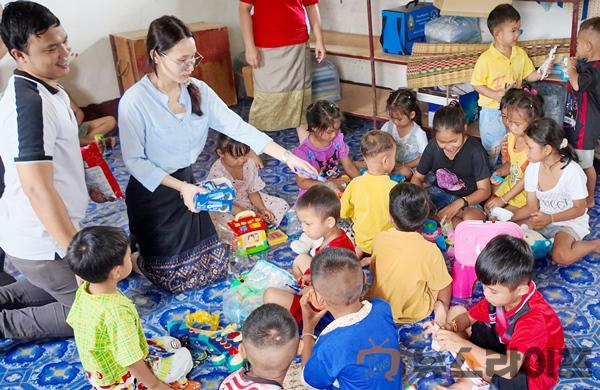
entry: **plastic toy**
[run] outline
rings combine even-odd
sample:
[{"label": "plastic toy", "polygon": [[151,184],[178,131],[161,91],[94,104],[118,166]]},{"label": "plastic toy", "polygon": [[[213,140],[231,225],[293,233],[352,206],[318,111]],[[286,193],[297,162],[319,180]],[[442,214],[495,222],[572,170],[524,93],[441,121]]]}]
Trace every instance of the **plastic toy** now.
[{"label": "plastic toy", "polygon": [[273,247],[281,244],[286,242],[288,239],[288,237],[283,231],[279,229],[274,229],[276,230],[272,230],[267,233],[267,238],[269,246]]},{"label": "plastic toy", "polygon": [[301,168],[296,168],[294,172],[295,173],[308,178],[322,182],[326,182],[326,179],[318,174],[313,173],[308,171]]},{"label": "plastic toy", "polygon": [[247,210],[237,214],[232,221],[228,222],[228,225],[233,231],[237,237],[237,247],[236,252],[238,256],[244,256],[261,252],[268,249],[268,242],[266,232],[266,225],[263,219],[259,217],[251,210]]},{"label": "plastic toy", "polygon": [[474,283],[477,279],[474,266],[478,256],[490,240],[498,235],[505,234],[519,238],[523,238],[523,232],[519,226],[512,222],[489,222],[468,220],[458,224],[454,233],[455,243],[454,249],[455,253],[455,260],[452,272],[453,281],[452,285],[453,293],[453,297],[463,298],[467,298],[471,297]]},{"label": "plastic toy", "polygon": [[530,246],[534,255],[535,259],[540,259],[545,257],[551,252],[553,245],[553,239],[546,239],[543,235],[538,232],[534,230],[529,228],[527,224],[522,224],[521,227],[524,235],[524,239]]},{"label": "plastic toy", "polygon": [[503,183],[505,180],[505,178],[497,175],[493,175],[492,178],[499,183]]},{"label": "plastic toy", "polygon": [[179,390],[201,390],[201,384],[198,382],[189,380],[185,378],[183,378],[169,385],[172,389]]},{"label": "plastic toy", "polygon": [[204,330],[213,331],[219,327],[220,317],[219,313],[215,313],[211,314],[203,310],[199,310],[191,314],[188,310],[185,314],[184,321],[189,328],[197,328],[200,324],[208,325],[208,329]]},{"label": "plastic toy", "polygon": [[235,191],[232,187],[232,183],[227,178],[214,178],[216,179],[202,181],[197,185],[209,191],[205,193],[199,193],[195,195],[194,200],[196,209],[201,211],[222,212],[231,212],[233,207],[233,202],[236,196]]},{"label": "plastic toy", "polygon": [[453,234],[454,236],[452,225],[451,223],[446,223],[442,222],[441,228],[435,220],[431,219],[427,219],[422,228],[421,227],[421,231],[425,239],[431,242],[435,242],[438,247],[443,251],[447,251],[453,244]]},{"label": "plastic toy", "polygon": [[200,344],[207,348],[212,355],[206,360],[215,366],[224,365],[232,372],[240,368],[245,364],[245,360],[239,352],[239,347],[242,337],[235,324],[230,324],[225,327],[220,326],[213,330],[208,330],[200,329],[194,326],[187,326],[190,321],[188,313],[183,321],[181,320],[170,322],[166,325],[170,335],[179,339],[186,339],[187,343]]},{"label": "plastic toy", "polygon": [[403,182],[406,180],[406,176],[405,176],[401,174],[390,174],[390,179],[398,183]]},{"label": "plastic toy", "polygon": [[547,77],[550,70],[554,61],[558,45],[555,45],[551,50],[543,64],[538,68],[538,72],[542,75],[540,80],[544,80]]}]

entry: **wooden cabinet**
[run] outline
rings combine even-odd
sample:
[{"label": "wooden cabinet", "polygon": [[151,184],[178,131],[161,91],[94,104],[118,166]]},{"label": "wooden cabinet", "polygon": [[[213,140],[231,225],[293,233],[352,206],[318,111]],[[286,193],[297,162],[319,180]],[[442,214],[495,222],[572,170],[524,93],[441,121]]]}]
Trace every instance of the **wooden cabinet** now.
[{"label": "wooden cabinet", "polygon": [[[227,105],[233,105],[237,103],[227,27],[223,25],[201,22],[187,24],[193,34],[198,52],[205,57],[192,73],[193,77],[203,80],[216,92]],[[127,89],[151,70],[146,52],[146,40],[147,30],[139,30],[130,32],[111,34],[110,38],[118,81],[121,94]]]}]

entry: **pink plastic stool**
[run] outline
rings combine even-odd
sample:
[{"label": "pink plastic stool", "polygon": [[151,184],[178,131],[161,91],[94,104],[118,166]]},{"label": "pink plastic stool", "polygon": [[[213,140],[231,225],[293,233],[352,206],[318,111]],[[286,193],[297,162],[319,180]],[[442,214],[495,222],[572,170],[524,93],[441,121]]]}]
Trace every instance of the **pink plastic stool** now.
[{"label": "pink plastic stool", "polygon": [[453,281],[452,296],[458,298],[469,298],[471,297],[474,284],[477,279],[474,267],[478,256],[490,240],[496,236],[504,234],[519,238],[523,238],[523,232],[519,226],[512,222],[496,222],[472,221],[470,220],[459,223],[455,229],[454,238],[454,242],[455,260],[452,273]]}]

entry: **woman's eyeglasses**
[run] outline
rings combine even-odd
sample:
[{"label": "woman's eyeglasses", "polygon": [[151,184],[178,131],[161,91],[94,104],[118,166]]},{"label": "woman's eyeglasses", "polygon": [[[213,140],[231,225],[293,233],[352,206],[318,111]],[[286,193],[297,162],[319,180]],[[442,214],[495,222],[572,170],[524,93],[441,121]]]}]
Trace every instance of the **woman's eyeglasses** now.
[{"label": "woman's eyeglasses", "polygon": [[199,53],[194,53],[196,54],[192,57],[187,59],[180,60],[176,60],[172,59],[165,54],[159,52],[160,55],[178,65],[180,71],[182,72],[188,69],[189,67],[196,68],[200,62],[204,59],[204,56]]}]

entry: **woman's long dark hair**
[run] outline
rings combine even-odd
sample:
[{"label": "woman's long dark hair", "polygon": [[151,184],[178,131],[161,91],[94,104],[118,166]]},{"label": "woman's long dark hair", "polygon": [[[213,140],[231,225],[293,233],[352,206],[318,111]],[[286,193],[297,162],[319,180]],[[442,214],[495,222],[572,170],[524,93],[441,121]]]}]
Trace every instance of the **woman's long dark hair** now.
[{"label": "woman's long dark hair", "polygon": [[[153,51],[162,55],[169,50],[182,40],[188,38],[193,38],[193,35],[189,28],[179,19],[173,16],[166,15],[152,21],[149,28],[146,40],[146,46],[149,63],[156,75],[156,64],[152,56]],[[202,117],[200,89],[193,83],[191,82],[186,86],[191,99],[192,109],[192,113]]]}]

